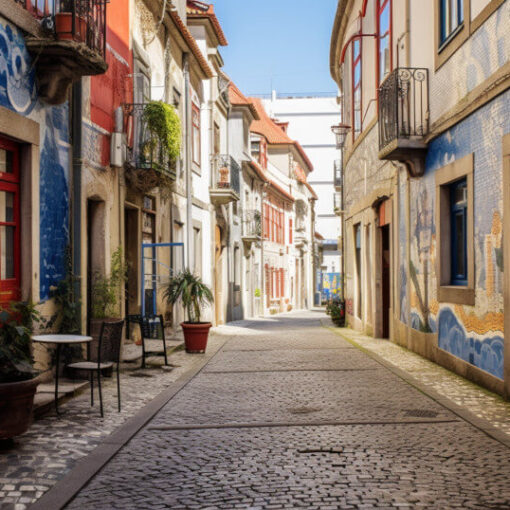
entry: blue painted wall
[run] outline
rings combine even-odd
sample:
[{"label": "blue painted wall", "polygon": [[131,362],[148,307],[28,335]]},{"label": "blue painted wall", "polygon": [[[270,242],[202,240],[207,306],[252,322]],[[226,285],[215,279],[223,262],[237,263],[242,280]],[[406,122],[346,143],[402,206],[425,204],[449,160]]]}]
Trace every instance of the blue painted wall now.
[{"label": "blue painted wall", "polygon": [[69,193],[68,178],[70,149],[68,128],[69,120],[68,104],[58,107],[46,105],[38,100],[35,76],[30,56],[26,50],[23,33],[0,18],[0,105],[39,122],[41,129],[40,184],[40,299],[48,299],[50,286],[54,285],[65,276],[65,249],[69,241]]}]

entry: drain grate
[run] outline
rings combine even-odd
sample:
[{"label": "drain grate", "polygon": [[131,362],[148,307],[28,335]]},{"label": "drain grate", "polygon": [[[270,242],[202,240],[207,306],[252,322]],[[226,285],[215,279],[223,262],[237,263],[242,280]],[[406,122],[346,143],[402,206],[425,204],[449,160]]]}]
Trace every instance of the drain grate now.
[{"label": "drain grate", "polygon": [[303,449],[296,451],[300,454],[335,454],[340,455],[343,453],[343,449],[326,448],[310,448],[306,449]]},{"label": "drain grate", "polygon": [[304,407],[290,408],[289,411],[290,413],[296,415],[302,415],[309,414],[317,412],[321,410],[321,408],[314,407],[310,407],[302,406]]},{"label": "drain grate", "polygon": [[404,410],[404,414],[406,417],[425,418],[435,418],[437,417],[439,413],[434,411],[423,409],[412,409],[408,410]]}]

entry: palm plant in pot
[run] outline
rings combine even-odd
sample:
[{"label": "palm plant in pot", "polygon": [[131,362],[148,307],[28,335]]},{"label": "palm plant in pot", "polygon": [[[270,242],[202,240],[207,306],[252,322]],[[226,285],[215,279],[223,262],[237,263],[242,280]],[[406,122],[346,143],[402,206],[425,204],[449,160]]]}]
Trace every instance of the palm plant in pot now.
[{"label": "palm plant in pot", "polygon": [[210,322],[201,322],[201,314],[202,310],[207,304],[211,304],[214,300],[212,292],[208,286],[202,282],[201,278],[193,274],[188,268],[171,278],[164,292],[164,297],[168,304],[172,305],[181,302],[187,314],[188,320],[181,323],[185,340],[186,351],[190,353],[203,353],[206,349],[209,331],[212,325]]},{"label": "palm plant in pot", "polygon": [[0,309],[0,440],[8,439],[21,434],[28,429],[32,421],[33,400],[39,382],[38,372],[34,370],[31,346],[31,335],[34,322],[40,322],[39,314],[32,303],[12,302],[8,309]]}]

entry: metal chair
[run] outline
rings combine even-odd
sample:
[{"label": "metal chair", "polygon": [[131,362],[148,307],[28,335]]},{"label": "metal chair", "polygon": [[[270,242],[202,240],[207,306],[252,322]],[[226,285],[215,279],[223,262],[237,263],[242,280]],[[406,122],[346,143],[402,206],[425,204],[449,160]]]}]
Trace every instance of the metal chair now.
[{"label": "metal chair", "polygon": [[146,315],[140,317],[140,326],[142,341],[142,368],[145,368],[145,360],[148,355],[161,355],[161,351],[149,351],[146,345],[146,341],[151,340],[162,340],[163,344],[163,353],[165,361],[165,365],[168,366],[168,362],[163,317],[162,315]]},{"label": "metal chair", "polygon": [[118,407],[118,413],[121,409],[120,383],[119,370],[122,339],[122,333],[125,320],[121,320],[113,322],[102,322],[100,336],[98,346],[97,361],[85,361],[74,363],[67,365],[69,368],[79,370],[88,371],[90,376],[91,398],[91,406],[94,406],[93,383],[93,378],[94,372],[96,372],[98,385],[101,417],[104,417],[101,384],[101,371],[116,364],[117,385]]}]

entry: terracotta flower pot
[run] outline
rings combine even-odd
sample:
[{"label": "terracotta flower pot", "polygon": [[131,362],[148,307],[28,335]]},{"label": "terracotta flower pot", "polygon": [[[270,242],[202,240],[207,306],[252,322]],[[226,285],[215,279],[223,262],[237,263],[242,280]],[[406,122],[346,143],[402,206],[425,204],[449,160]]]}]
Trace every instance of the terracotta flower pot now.
[{"label": "terracotta flower pot", "polygon": [[85,42],[87,30],[87,22],[85,18],[75,15],[75,32],[73,35],[72,16],[72,12],[63,12],[55,14],[55,30],[58,40],[74,40],[80,42]]},{"label": "terracotta flower pot", "polygon": [[0,440],[9,439],[25,432],[31,424],[33,419],[33,406],[34,396],[40,379],[37,377],[29,380],[7,383],[0,383]]},{"label": "terracotta flower pot", "polygon": [[191,353],[201,353],[205,352],[207,344],[209,331],[212,325],[211,323],[187,323],[184,322],[180,324],[183,330],[185,342],[186,352]]}]

